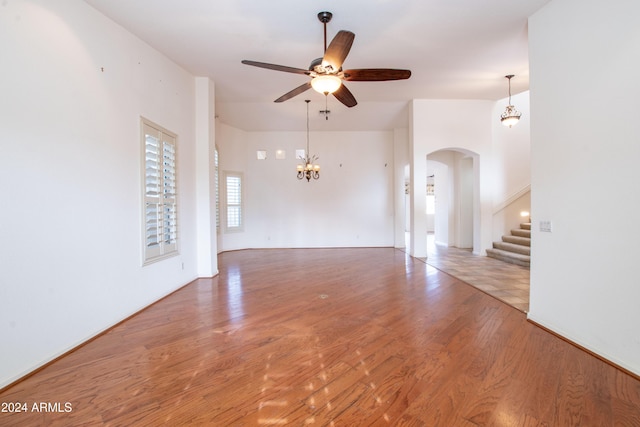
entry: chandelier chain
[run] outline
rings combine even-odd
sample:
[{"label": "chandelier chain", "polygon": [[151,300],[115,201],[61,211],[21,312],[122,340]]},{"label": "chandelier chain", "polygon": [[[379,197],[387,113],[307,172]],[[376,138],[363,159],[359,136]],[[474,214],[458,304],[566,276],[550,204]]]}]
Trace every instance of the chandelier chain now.
[{"label": "chandelier chain", "polygon": [[304,157],[299,157],[303,163],[297,166],[297,178],[301,180],[306,178],[308,182],[312,179],[319,179],[320,166],[314,163],[318,156],[310,156],[310,136],[309,113],[309,106],[310,100],[305,100],[307,105],[306,110],[307,117],[306,118],[306,132],[307,144],[306,151]]},{"label": "chandelier chain", "polygon": [[309,106],[310,100],[305,100],[306,104],[306,110],[307,115],[306,120],[307,143],[307,150],[306,154],[308,158],[309,155],[309,135],[310,131],[309,126]]}]

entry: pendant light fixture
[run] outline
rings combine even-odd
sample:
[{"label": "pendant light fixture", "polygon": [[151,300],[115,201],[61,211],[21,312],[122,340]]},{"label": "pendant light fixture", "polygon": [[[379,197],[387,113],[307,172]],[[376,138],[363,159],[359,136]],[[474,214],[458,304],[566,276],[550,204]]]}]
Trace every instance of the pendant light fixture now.
[{"label": "pendant light fixture", "polygon": [[307,107],[307,148],[304,157],[298,157],[304,163],[297,165],[297,178],[301,180],[305,177],[309,183],[310,178],[319,179],[320,166],[313,163],[319,158],[315,155],[311,156],[309,150],[309,106],[310,100],[305,100]]},{"label": "pendant light fixture", "polygon": [[510,82],[514,75],[506,75],[505,78],[507,78],[509,83],[509,99],[508,104],[505,110],[501,116],[501,121],[503,125],[510,128],[514,125],[517,124],[522,114],[522,113],[517,110],[511,103],[511,87]]}]

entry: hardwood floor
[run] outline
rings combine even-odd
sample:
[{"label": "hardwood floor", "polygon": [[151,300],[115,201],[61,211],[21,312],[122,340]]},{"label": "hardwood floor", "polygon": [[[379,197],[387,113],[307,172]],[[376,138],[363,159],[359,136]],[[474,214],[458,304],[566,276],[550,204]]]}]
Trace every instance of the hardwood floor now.
[{"label": "hardwood floor", "polygon": [[525,314],[432,267],[392,248],[358,249],[252,250],[221,253],[219,277],[197,280],[30,377],[0,394],[0,402],[52,403],[58,402],[62,412],[0,413],[0,425],[100,425],[119,426],[130,425],[301,426],[399,425],[403,426],[640,426],[640,381],[620,371],[526,321]]}]

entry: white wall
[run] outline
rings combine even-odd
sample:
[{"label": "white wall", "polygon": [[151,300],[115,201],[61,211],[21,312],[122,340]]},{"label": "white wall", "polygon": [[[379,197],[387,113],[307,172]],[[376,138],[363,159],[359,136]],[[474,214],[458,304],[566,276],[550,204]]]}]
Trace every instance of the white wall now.
[{"label": "white wall", "polygon": [[493,241],[501,241],[502,236],[511,234],[511,230],[520,228],[520,224],[529,222],[530,218],[530,215],[523,216],[524,213],[531,212],[531,191],[526,191],[522,196],[513,198],[509,203],[494,213],[493,218]]},{"label": "white wall", "polygon": [[393,187],[395,200],[394,217],[394,246],[397,248],[405,248],[406,244],[406,238],[405,233],[409,226],[408,215],[408,198],[405,192],[405,182],[408,181],[409,150],[408,141],[408,128],[394,129],[394,178]]},{"label": "white wall", "polygon": [[246,132],[227,125],[217,120],[216,123],[216,145],[218,149],[219,155],[220,202],[220,230],[218,230],[217,251],[219,252],[244,248],[251,247],[246,245],[246,235],[244,231],[240,232],[227,233],[224,229],[224,211],[223,207],[224,203],[224,172],[239,172],[244,173],[247,169],[248,154],[247,153],[247,137]]},{"label": "white wall", "polygon": [[459,156],[455,170],[456,174],[456,192],[458,204],[458,208],[456,212],[457,220],[456,228],[457,232],[456,247],[461,248],[473,248],[474,216],[474,187],[473,158],[468,156]]},{"label": "white wall", "polygon": [[[394,132],[328,132],[310,131],[310,152],[319,156],[321,179],[308,181],[296,179],[296,165],[300,163],[295,154],[296,149],[306,149],[306,132],[243,132],[226,125],[221,125],[222,130],[217,140],[220,152],[221,169],[243,172],[245,180],[245,223],[243,232],[223,233],[221,250],[249,248],[394,246]],[[256,150],[267,151],[267,160],[257,160]],[[286,158],[281,160],[275,158],[276,149],[284,151]]]},{"label": "white wall", "polygon": [[454,152],[446,150],[432,153],[428,156],[427,167],[429,171],[429,175],[434,174],[434,180],[435,203],[434,226],[434,236],[435,244],[440,245],[449,246],[449,242],[454,240],[449,237],[450,230],[449,219],[453,220],[453,208],[451,200],[453,193],[452,189],[453,165]]},{"label": "white wall", "polygon": [[[640,181],[640,122],[637,118],[640,83],[637,78],[640,67],[640,28],[636,19],[640,14],[640,2],[633,0],[592,1],[574,0],[554,0],[529,19],[531,91],[532,214],[533,218],[530,319],[552,330],[635,373],[640,375],[640,309],[640,288],[637,267],[639,255],[640,228],[637,224],[640,196],[637,186]],[[539,232],[540,220],[552,220],[552,233]]]},{"label": "white wall", "polygon": [[[494,164],[493,169],[495,177],[493,188],[493,230],[492,241],[500,241],[502,235],[509,234],[511,229],[518,228],[520,223],[527,222],[530,217],[520,217],[522,211],[531,212],[530,199],[531,169],[530,156],[530,121],[531,115],[529,105],[530,101],[529,91],[512,96],[511,102],[522,115],[518,123],[509,129],[500,123],[499,118],[508,104],[508,97],[496,102],[492,114]],[[507,87],[507,82],[505,78],[505,87]],[[513,78],[518,79],[519,75]]]},{"label": "white wall", "polygon": [[[427,155],[436,151],[453,148],[478,153],[477,178],[478,189],[474,203],[479,213],[478,224],[474,223],[474,251],[479,254],[491,245],[491,236],[493,195],[492,186],[494,181],[492,170],[493,161],[492,144],[492,110],[495,104],[491,101],[473,100],[423,100],[413,100],[411,111],[411,144],[410,148],[412,157],[412,197],[415,203],[412,209],[414,216],[411,220],[414,224],[411,234],[412,248],[411,255],[421,257],[426,256],[426,220],[420,220],[420,216],[424,217],[424,206],[421,201],[426,198],[426,167]],[[460,122],[462,116],[464,123]]]},{"label": "white wall", "polygon": [[[0,16],[0,49],[4,66],[0,83],[0,158],[0,182],[3,204],[0,233],[0,343],[0,388],[153,302],[196,277],[195,221],[194,80],[192,76],[82,2],[42,1],[4,2]],[[142,267],[140,115],[178,134],[178,175],[180,256]]]},{"label": "white wall", "polygon": [[197,262],[198,268],[197,273],[198,277],[211,277],[218,274],[217,263],[217,244],[215,214],[216,210],[215,185],[215,166],[214,161],[215,139],[215,93],[214,84],[208,77],[195,77],[195,136],[196,154],[197,230]]},{"label": "white wall", "polygon": [[[530,101],[529,91],[512,96],[512,103],[522,114],[521,118],[517,124],[509,128],[501,124],[499,118],[508,103],[508,98],[495,102],[492,114],[492,132],[495,182],[493,188],[493,202],[496,207],[500,206],[511,198],[530,186],[531,178],[530,153],[531,148],[530,139],[530,131],[531,115],[529,105]],[[507,87],[507,82],[505,78],[505,90]]]},{"label": "white wall", "polygon": [[458,195],[456,193],[456,169],[458,153],[451,150],[441,150],[428,154],[427,167],[429,175],[434,174],[435,180],[435,192],[436,200],[434,224],[434,236],[436,244],[446,246],[456,246],[456,212],[458,204],[456,200]]}]

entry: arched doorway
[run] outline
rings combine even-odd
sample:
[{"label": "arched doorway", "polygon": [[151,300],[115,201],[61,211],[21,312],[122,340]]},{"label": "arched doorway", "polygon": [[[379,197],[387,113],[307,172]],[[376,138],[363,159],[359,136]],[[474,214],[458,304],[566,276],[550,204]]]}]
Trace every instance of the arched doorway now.
[{"label": "arched doorway", "polygon": [[[455,148],[449,148],[433,152],[427,155],[427,225],[427,231],[433,233],[433,241],[437,244],[465,249],[472,249],[474,253],[480,253],[480,229],[479,188],[479,155],[468,150]],[[432,223],[433,229],[428,229]]]}]

